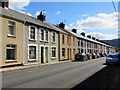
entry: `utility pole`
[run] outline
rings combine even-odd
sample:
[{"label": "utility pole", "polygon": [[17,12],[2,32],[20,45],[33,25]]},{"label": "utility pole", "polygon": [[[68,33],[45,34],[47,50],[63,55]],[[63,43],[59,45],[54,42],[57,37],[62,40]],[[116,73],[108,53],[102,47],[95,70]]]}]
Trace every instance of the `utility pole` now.
[{"label": "utility pole", "polygon": [[118,3],[118,52],[120,55],[120,0]]}]

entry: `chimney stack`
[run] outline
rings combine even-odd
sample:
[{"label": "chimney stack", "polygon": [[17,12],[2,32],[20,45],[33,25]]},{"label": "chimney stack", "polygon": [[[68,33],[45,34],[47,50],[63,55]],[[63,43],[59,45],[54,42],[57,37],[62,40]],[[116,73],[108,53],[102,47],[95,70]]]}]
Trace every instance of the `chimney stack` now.
[{"label": "chimney stack", "polygon": [[92,37],[93,40],[96,40],[95,37]]},{"label": "chimney stack", "polygon": [[96,41],[99,41],[99,39],[96,39]]},{"label": "chimney stack", "polygon": [[72,29],[72,32],[77,33],[77,29]]},{"label": "chimney stack", "polygon": [[5,1],[1,0],[0,2],[0,6],[4,8],[9,8],[9,1],[7,0],[3,0]]},{"label": "chimney stack", "polygon": [[41,20],[39,21],[45,22],[46,21],[46,17],[47,16],[43,15],[42,10],[39,16],[37,16],[37,19]]},{"label": "chimney stack", "polygon": [[91,35],[86,36],[91,39]]},{"label": "chimney stack", "polygon": [[83,32],[80,34],[85,37],[85,33]]},{"label": "chimney stack", "polygon": [[63,29],[65,29],[65,24],[63,22],[59,24],[59,28],[60,27]]}]

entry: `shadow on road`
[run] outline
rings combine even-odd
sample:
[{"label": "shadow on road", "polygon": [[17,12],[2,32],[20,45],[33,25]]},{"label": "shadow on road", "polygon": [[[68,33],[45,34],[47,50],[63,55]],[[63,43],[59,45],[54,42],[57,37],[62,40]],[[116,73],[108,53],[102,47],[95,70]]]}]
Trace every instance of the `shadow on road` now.
[{"label": "shadow on road", "polygon": [[75,86],[70,90],[73,90],[79,88],[120,88],[120,84],[119,86],[120,82],[120,65],[109,65],[107,66],[90,77],[82,82]]}]

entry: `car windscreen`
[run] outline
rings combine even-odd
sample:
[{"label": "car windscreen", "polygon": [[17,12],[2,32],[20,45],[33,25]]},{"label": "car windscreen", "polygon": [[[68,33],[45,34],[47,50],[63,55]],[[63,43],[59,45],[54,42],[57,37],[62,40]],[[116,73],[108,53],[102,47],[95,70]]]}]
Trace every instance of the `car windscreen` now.
[{"label": "car windscreen", "polygon": [[106,56],[109,58],[118,58],[118,55],[110,55]]}]

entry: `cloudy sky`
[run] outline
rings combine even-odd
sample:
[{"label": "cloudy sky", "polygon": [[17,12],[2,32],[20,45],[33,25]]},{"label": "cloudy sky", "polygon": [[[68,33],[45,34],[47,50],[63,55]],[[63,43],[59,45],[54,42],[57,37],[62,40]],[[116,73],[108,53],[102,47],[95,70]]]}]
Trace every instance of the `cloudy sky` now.
[{"label": "cloudy sky", "polygon": [[[39,14],[41,10],[42,11],[45,10],[47,18],[47,22],[57,25],[58,24],[61,22],[64,22],[66,25],[66,29],[71,30],[72,28],[76,28],[79,35],[81,32],[85,32],[87,35],[91,35],[99,39],[105,40],[109,40],[114,39],[118,37],[118,31],[117,12],[114,10],[112,2],[30,2],[30,0],[10,0],[10,8],[21,12],[36,18]],[[116,7],[117,9],[117,3],[114,3]]]}]

